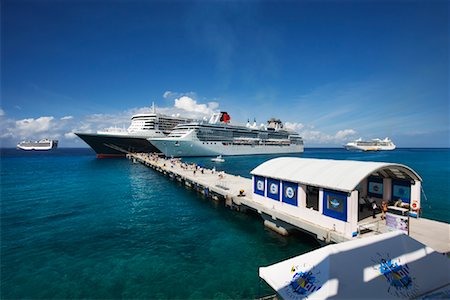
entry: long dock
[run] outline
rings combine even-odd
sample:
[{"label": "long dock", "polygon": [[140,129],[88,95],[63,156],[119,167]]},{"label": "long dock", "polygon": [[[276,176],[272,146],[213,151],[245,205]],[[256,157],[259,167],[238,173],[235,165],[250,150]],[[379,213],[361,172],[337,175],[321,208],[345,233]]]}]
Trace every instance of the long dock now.
[{"label": "long dock", "polygon": [[[187,164],[178,159],[165,159],[154,154],[142,153],[128,153],[127,157],[179,182],[187,187],[194,189],[204,195],[216,200],[224,200],[226,206],[239,211],[253,210],[262,217],[267,227],[283,235],[287,235],[290,230],[295,229],[314,236],[320,243],[337,243],[349,240],[344,235],[301,219],[273,208],[269,208],[257,202],[252,199],[252,180],[247,178],[203,168],[199,168],[195,165]],[[445,223],[421,218],[417,219],[411,218],[410,236],[441,253],[450,253],[450,225]],[[380,221],[377,225],[378,230],[374,233],[387,232],[386,226]],[[360,239],[368,235],[360,234]],[[370,234],[374,234],[373,230]]]}]

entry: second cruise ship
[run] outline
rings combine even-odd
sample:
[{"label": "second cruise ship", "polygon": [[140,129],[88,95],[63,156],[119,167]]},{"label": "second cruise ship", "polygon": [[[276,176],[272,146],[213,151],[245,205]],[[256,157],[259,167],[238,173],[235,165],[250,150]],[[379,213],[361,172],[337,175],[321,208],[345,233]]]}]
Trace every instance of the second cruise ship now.
[{"label": "second cruise ship", "polygon": [[372,151],[390,150],[394,150],[397,146],[388,138],[386,138],[382,140],[377,138],[370,141],[363,141],[360,137],[360,139],[350,142],[344,145],[344,147],[348,150]]},{"label": "second cruise ship", "polygon": [[246,126],[233,125],[229,124],[230,116],[225,112],[214,113],[208,122],[194,122],[177,125],[167,137],[161,138],[153,138],[149,139],[151,143],[167,156],[179,157],[196,156],[214,156],[221,155],[225,156],[234,155],[269,154],[301,153],[304,149],[302,137],[297,133],[290,130],[284,129],[281,121],[277,119],[271,119],[267,122],[267,126],[257,126],[256,122],[251,126],[248,122]]}]

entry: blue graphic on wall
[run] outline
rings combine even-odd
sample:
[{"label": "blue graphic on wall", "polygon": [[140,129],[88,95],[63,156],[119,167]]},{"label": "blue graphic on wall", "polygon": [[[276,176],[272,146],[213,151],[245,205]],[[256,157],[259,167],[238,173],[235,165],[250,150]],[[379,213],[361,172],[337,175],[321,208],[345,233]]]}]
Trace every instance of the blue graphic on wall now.
[{"label": "blue graphic on wall", "polygon": [[369,182],[369,192],[378,196],[383,195],[383,185],[382,183],[374,182]]},{"label": "blue graphic on wall", "polygon": [[395,181],[392,188],[392,196],[393,200],[396,200],[401,199],[403,202],[410,203],[410,192],[411,188],[410,187],[409,182],[407,182]]},{"label": "blue graphic on wall", "polygon": [[263,196],[265,196],[265,178],[260,176],[254,176],[254,193]]},{"label": "blue graphic on wall", "polygon": [[347,221],[347,194],[335,191],[324,190],[323,207],[323,214],[330,217],[344,221]]},{"label": "blue graphic on wall", "polygon": [[280,199],[280,193],[279,189],[280,185],[280,181],[275,179],[269,178],[267,178],[267,197],[271,198],[271,199],[279,201]]},{"label": "blue graphic on wall", "polygon": [[376,263],[375,267],[384,277],[389,285],[388,292],[399,297],[405,298],[413,298],[417,296],[418,287],[414,282],[414,278],[411,276],[408,264],[404,263],[401,263],[400,259],[393,259],[389,257],[389,254],[381,254],[377,253],[378,257],[375,259],[371,259]]},{"label": "blue graphic on wall", "polygon": [[368,195],[371,196],[381,198],[383,195],[383,181],[381,178],[373,177],[369,177],[368,182]]},{"label": "blue graphic on wall", "polygon": [[282,202],[292,205],[296,206],[298,205],[298,201],[297,192],[298,187],[297,183],[296,183],[285,181],[282,182],[283,190]]},{"label": "blue graphic on wall", "polygon": [[291,271],[293,276],[289,284],[289,286],[293,293],[292,298],[298,298],[299,295],[304,298],[306,298],[314,292],[320,290],[322,283],[320,279],[320,272],[313,268],[312,268],[305,265],[301,266],[292,266]]},{"label": "blue graphic on wall", "polygon": [[341,203],[342,205],[341,201],[340,201],[335,198],[331,198],[333,199],[328,202],[331,204],[332,209],[337,210],[341,207],[342,207]]}]

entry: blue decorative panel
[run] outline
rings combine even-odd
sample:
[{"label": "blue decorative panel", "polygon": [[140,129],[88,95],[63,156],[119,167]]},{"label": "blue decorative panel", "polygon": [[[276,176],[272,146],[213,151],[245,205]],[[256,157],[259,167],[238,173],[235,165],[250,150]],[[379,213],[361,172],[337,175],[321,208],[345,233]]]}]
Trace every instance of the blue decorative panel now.
[{"label": "blue decorative panel", "polygon": [[330,217],[341,220],[347,222],[347,194],[345,193],[334,191],[324,190],[323,201],[323,214]]},{"label": "blue decorative panel", "polygon": [[280,199],[280,181],[275,179],[269,178],[267,178],[267,197],[271,198],[271,199],[279,201]]},{"label": "blue decorative panel", "polygon": [[254,193],[263,196],[265,196],[265,178],[260,176],[253,176],[254,184]]},{"label": "blue decorative panel", "polygon": [[368,195],[374,197],[379,198],[383,198],[383,180],[382,178],[374,177],[369,177],[368,180]]},{"label": "blue decorative panel", "polygon": [[392,190],[392,200],[397,201],[395,200],[401,199],[403,202],[410,203],[410,197],[411,191],[410,182],[406,181],[393,181]]},{"label": "blue decorative panel", "polygon": [[282,187],[283,191],[282,198],[282,202],[296,206],[298,205],[298,185],[299,184],[286,181],[282,181]]}]

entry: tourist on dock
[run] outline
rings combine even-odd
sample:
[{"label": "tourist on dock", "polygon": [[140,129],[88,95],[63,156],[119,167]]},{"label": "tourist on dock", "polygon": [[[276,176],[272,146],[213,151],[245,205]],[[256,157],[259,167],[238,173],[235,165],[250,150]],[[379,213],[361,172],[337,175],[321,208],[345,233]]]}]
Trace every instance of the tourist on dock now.
[{"label": "tourist on dock", "polygon": [[375,201],[373,201],[372,204],[372,217],[375,218],[376,218],[376,213],[377,205]]},{"label": "tourist on dock", "polygon": [[381,204],[382,214],[381,219],[383,219],[383,221],[386,217],[386,213],[388,209],[388,205],[387,201],[383,200]]}]

